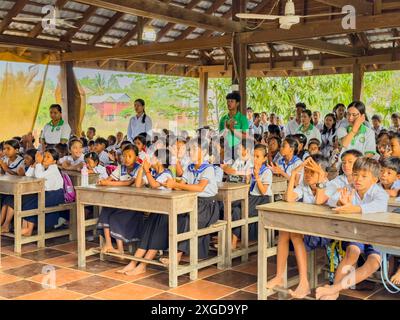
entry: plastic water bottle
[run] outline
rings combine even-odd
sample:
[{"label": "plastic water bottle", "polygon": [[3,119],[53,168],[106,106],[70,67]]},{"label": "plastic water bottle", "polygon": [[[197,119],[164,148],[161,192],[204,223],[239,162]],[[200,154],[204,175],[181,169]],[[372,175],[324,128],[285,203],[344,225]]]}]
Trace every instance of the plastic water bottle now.
[{"label": "plastic water bottle", "polygon": [[81,186],[83,187],[87,187],[89,184],[89,174],[88,169],[86,165],[86,163],[81,170]]}]

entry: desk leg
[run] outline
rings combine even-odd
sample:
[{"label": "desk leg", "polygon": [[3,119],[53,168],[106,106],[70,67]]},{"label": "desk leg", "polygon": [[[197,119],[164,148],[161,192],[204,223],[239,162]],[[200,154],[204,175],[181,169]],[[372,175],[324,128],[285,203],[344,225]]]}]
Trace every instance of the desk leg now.
[{"label": "desk leg", "polygon": [[169,287],[176,288],[178,284],[177,267],[178,269],[177,254],[178,245],[177,240],[177,218],[178,214],[175,210],[175,206],[173,206],[173,211],[172,209],[169,215]]},{"label": "desk leg", "polygon": [[313,251],[309,252],[308,255],[308,277],[310,280],[310,286],[312,289],[317,287],[318,283],[318,278],[316,260],[316,253],[314,249]]},{"label": "desk leg", "polygon": [[266,286],[267,282],[267,267],[268,263],[267,258],[267,234],[268,230],[264,228],[261,218],[258,225],[258,300],[267,300],[267,290]]},{"label": "desk leg", "polygon": [[85,210],[84,205],[79,202],[79,199],[77,202],[77,228],[78,250],[78,267],[81,268],[85,268],[86,266],[86,243],[85,230],[86,232],[85,223]]},{"label": "desk leg", "polygon": [[198,262],[198,237],[197,233],[198,229],[198,218],[197,201],[198,200],[194,199],[193,206],[193,210],[189,213],[190,217],[190,232],[194,232],[194,236],[190,239],[190,263],[192,270],[190,273],[190,279],[193,280],[197,280],[198,276],[198,270],[197,266]]},{"label": "desk leg", "polygon": [[74,207],[71,211],[70,209],[70,221],[69,225],[70,231],[69,240],[71,241],[75,241],[77,238],[77,208],[76,203]]},{"label": "desk leg", "polygon": [[232,265],[232,205],[231,198],[227,195],[224,199],[224,219],[225,219],[227,223],[226,236],[226,267],[231,269]]},{"label": "desk leg", "polygon": [[246,220],[245,221],[245,225],[242,227],[241,240],[242,244],[241,245],[241,249],[245,249],[245,253],[241,256],[241,261],[243,262],[247,262],[248,260],[249,255],[248,251],[249,245],[249,225],[248,221],[249,215],[249,205],[247,192],[245,198],[241,201],[242,207],[242,219]]},{"label": "desk leg", "polygon": [[46,214],[44,213],[45,207],[45,193],[43,189],[38,195],[38,233],[39,239],[37,243],[38,248],[44,248],[45,246],[45,222]]},{"label": "desk leg", "polygon": [[14,252],[18,254],[21,254],[22,250],[21,237],[22,239],[21,230],[22,219],[21,216],[22,203],[22,198],[21,194],[18,193],[14,195]]}]

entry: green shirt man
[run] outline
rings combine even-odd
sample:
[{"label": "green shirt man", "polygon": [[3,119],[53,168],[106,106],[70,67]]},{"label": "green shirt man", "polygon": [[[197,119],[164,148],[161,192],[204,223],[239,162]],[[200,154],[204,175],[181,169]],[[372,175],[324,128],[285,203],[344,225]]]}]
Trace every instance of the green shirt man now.
[{"label": "green shirt man", "polygon": [[219,131],[224,134],[225,138],[228,142],[228,146],[232,148],[238,145],[242,139],[243,136],[249,128],[248,120],[245,115],[239,112],[240,97],[239,93],[234,92],[229,94],[226,96],[227,101],[228,113],[223,116],[220,120],[219,125]]}]

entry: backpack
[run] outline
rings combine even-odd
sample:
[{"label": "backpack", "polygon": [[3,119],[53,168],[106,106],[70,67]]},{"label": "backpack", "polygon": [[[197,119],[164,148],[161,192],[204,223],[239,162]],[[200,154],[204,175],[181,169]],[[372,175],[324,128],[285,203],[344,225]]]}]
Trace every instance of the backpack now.
[{"label": "backpack", "polygon": [[76,201],[76,193],[74,187],[70,178],[68,174],[64,173],[61,173],[63,180],[64,198],[66,203],[71,203]]}]

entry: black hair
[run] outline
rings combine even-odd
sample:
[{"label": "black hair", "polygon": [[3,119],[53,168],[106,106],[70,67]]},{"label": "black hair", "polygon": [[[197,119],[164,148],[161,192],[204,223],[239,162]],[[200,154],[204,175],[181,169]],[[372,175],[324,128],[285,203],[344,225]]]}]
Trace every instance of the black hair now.
[{"label": "black hair", "polygon": [[305,109],[301,112],[307,114],[309,118],[312,118],[312,111],[308,109]]},{"label": "black hair", "polygon": [[54,161],[58,161],[59,159],[59,154],[55,148],[48,148],[44,151],[48,153],[52,156],[52,157]]},{"label": "black hair", "polygon": [[296,102],[296,108],[299,107],[304,108],[302,109],[307,109],[306,104],[302,102],[298,102],[297,104]]},{"label": "black hair", "polygon": [[100,159],[97,153],[95,152],[90,152],[84,155],[85,162],[88,158],[89,159],[93,160],[96,164],[99,164],[100,163]]},{"label": "black hair", "polygon": [[73,139],[69,141],[68,145],[68,149],[71,150],[71,147],[74,145],[72,144],[79,143],[80,143],[83,148],[83,144],[82,141],[79,139]]},{"label": "black hair", "polygon": [[154,152],[154,156],[158,158],[162,163],[164,168],[166,169],[171,165],[170,160],[170,151],[167,149],[159,149]]},{"label": "black hair", "polygon": [[324,171],[326,171],[329,166],[330,166],[328,158],[320,154],[315,154],[308,157],[307,158],[311,157],[321,168]]},{"label": "black hair", "polygon": [[392,120],[394,118],[400,118],[400,113],[398,112],[396,112],[392,114],[391,116]]},{"label": "black hair", "polygon": [[25,152],[25,156],[26,155],[30,157],[34,160],[35,160],[36,153],[39,152],[35,149],[29,149]]},{"label": "black hair", "polygon": [[360,101],[353,101],[348,105],[347,110],[352,107],[356,108],[359,112],[361,115],[365,115],[365,117],[366,121],[368,121],[368,117],[366,111],[366,107],[364,103]]},{"label": "black hair", "polygon": [[268,125],[268,130],[269,134],[274,134],[278,136],[280,136],[281,132],[280,127],[277,125],[272,124]]},{"label": "black hair", "polygon": [[95,145],[95,141],[91,140],[89,142],[88,140],[88,145],[89,147]]},{"label": "black hair", "polygon": [[400,143],[400,133],[398,132],[393,132],[389,135],[390,139],[395,139],[399,141]]},{"label": "black hair", "polygon": [[312,145],[310,144],[315,144],[319,147],[321,146],[321,142],[317,139],[316,138],[312,138],[308,143],[308,146]]},{"label": "black hair", "polygon": [[284,143],[286,141],[293,150],[294,148],[294,155],[296,155],[298,154],[299,144],[297,140],[292,136],[288,136],[284,139]]},{"label": "black hair", "polygon": [[375,177],[379,177],[381,168],[380,164],[377,160],[370,158],[365,157],[361,157],[356,160],[353,166],[353,173],[356,172],[363,170],[369,171]]},{"label": "black hair", "polygon": [[232,92],[228,94],[227,93],[226,100],[236,100],[234,101],[239,102],[241,101],[241,97],[239,93],[237,92]]},{"label": "black hair", "polygon": [[144,146],[147,146],[146,141],[147,143],[146,138],[144,135],[140,134],[134,138],[133,141],[139,140]]},{"label": "black hair", "polygon": [[[144,100],[139,98],[140,99],[136,99],[135,102],[137,102],[143,106],[144,109],[145,105],[145,101]],[[144,124],[146,119],[146,115],[145,110],[143,110],[143,114],[142,123]]]},{"label": "black hair", "polygon": [[380,164],[382,168],[386,168],[391,170],[396,171],[397,174],[400,174],[400,158],[396,157],[387,157],[389,158],[385,158],[380,161]]},{"label": "black hair", "polygon": [[336,112],[339,107],[343,107],[346,108],[344,104],[342,103],[338,103],[338,105],[337,103],[333,109],[333,113],[337,113]]},{"label": "black hair", "polygon": [[298,140],[299,143],[303,144],[304,148],[307,144],[307,138],[304,134],[300,133],[293,135],[294,139]]},{"label": "black hair", "polygon": [[341,158],[341,160],[343,160],[345,156],[350,155],[352,155],[357,158],[363,157],[363,153],[358,150],[354,149],[349,149],[351,150],[346,150],[346,151],[342,153]]},{"label": "black hair", "polygon": [[282,143],[282,139],[280,137],[276,136],[272,136],[268,138],[267,143],[269,143],[269,141],[275,139],[277,141],[278,147],[279,148],[281,147]]},{"label": "black hair", "polygon": [[112,135],[110,135],[107,140],[111,140],[111,144],[114,145],[115,144],[117,139],[116,136]]},{"label": "black hair", "polygon": [[20,136],[16,136],[11,139],[16,140],[21,143],[22,138]]},{"label": "black hair", "polygon": [[268,151],[266,146],[262,144],[257,144],[254,146],[254,150],[262,150],[264,152],[264,156],[268,155],[267,154],[267,150]]},{"label": "black hair", "polygon": [[386,137],[390,139],[391,134],[386,129],[382,129],[378,135],[377,137],[377,141],[379,141],[382,137],[386,136],[388,136]]},{"label": "black hair", "polygon": [[84,148],[88,146],[88,139],[84,137],[81,137],[80,140],[82,144],[82,145]]},{"label": "black hair", "polygon": [[49,108],[49,110],[53,109],[57,109],[61,114],[62,112],[62,107],[58,104],[51,104]]},{"label": "black hair", "polygon": [[55,145],[54,148],[59,154],[61,153],[68,154],[68,145],[65,143],[59,143]]},{"label": "black hair", "polygon": [[208,139],[203,139],[200,137],[196,137],[198,138],[194,138],[189,141],[189,147],[193,145],[197,145],[202,151],[206,150],[208,154],[209,148],[209,144],[207,140]]},{"label": "black hair", "polygon": [[329,113],[325,115],[324,120],[328,117],[331,117],[333,120],[333,124],[331,129],[328,129],[325,124],[325,120],[324,122],[323,129],[321,133],[324,134],[331,132],[333,135],[336,131],[336,115],[333,113]]},{"label": "black hair", "polygon": [[120,147],[121,150],[123,150],[125,146],[129,145],[133,145],[130,141],[126,140],[127,141],[122,141]]},{"label": "black hair", "polygon": [[17,150],[17,152],[19,152],[20,146],[20,145],[19,141],[15,139],[10,139],[12,140],[8,140],[4,142],[4,145],[8,145]]},{"label": "black hair", "polygon": [[135,155],[137,156],[139,155],[139,151],[136,145],[133,144],[129,144],[127,145],[122,149],[122,153],[126,152],[124,151],[128,151],[130,150],[134,151]]},{"label": "black hair", "polygon": [[262,135],[260,134],[254,134],[254,139],[256,143],[261,143],[262,139]]},{"label": "black hair", "polygon": [[89,130],[93,131],[94,134],[96,134],[96,128],[94,127],[89,127],[88,130],[89,132]]},{"label": "black hair", "polygon": [[371,119],[372,120],[376,120],[380,122],[382,122],[382,117],[380,115],[376,114],[374,114]]},{"label": "black hair", "polygon": [[108,141],[104,138],[100,137],[95,140],[95,144],[103,144],[105,147],[106,149],[108,146]]}]

